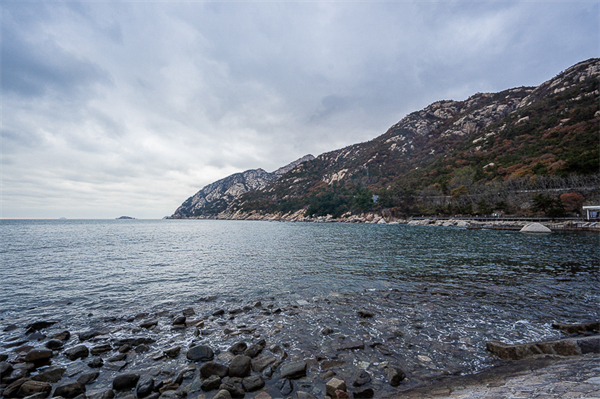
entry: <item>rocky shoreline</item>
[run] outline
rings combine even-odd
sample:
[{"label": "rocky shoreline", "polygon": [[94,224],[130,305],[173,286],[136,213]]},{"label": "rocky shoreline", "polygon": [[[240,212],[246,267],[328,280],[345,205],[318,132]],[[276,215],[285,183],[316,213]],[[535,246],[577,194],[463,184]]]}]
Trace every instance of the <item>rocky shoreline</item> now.
[{"label": "rocky shoreline", "polygon": [[[391,397],[446,377],[474,373],[505,362],[485,350],[485,337],[477,338],[480,333],[471,329],[471,336],[450,332],[458,328],[448,325],[445,332],[437,315],[438,326],[418,314],[419,304],[427,307],[445,303],[448,298],[462,301],[452,293],[419,289],[408,296],[395,291],[372,293],[360,298],[334,293],[327,297],[281,303],[274,298],[248,303],[221,303],[214,297],[204,299],[202,304],[174,311],[157,311],[132,315],[105,316],[91,319],[86,326],[72,326],[68,321],[52,318],[13,323],[3,320],[0,338],[0,396],[7,398],[39,398],[54,397],[86,399],[139,398],[161,399],[250,398],[354,398]],[[598,333],[598,322],[583,330],[556,329],[554,335]],[[404,318],[397,315],[398,309],[407,314]],[[575,355],[590,355],[581,351]],[[555,358],[557,353],[545,353]]]}]

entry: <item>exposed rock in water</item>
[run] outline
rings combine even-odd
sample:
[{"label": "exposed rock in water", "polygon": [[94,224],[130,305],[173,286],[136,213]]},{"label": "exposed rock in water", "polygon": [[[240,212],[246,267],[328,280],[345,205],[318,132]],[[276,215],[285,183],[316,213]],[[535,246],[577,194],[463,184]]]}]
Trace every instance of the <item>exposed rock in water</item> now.
[{"label": "exposed rock in water", "polygon": [[85,386],[77,382],[63,385],[56,388],[53,395],[55,397],[59,396],[67,399],[74,398],[87,392]]},{"label": "exposed rock in water", "polygon": [[76,360],[80,358],[84,358],[88,356],[89,354],[89,349],[84,345],[79,345],[65,351],[64,353],[67,358],[72,361]]},{"label": "exposed rock in water", "polygon": [[115,377],[113,381],[113,389],[119,391],[124,390],[128,390],[136,387],[137,382],[138,383],[140,376],[139,374],[131,373],[129,374],[121,374]]},{"label": "exposed rock in water", "polygon": [[197,362],[198,361],[209,361],[214,358],[214,354],[213,350],[209,347],[204,345],[199,345],[190,348],[187,353],[187,359]]},{"label": "exposed rock in water", "polygon": [[307,365],[306,361],[297,361],[293,362],[289,362],[281,364],[281,378],[286,379],[295,379],[304,377],[306,374]]}]

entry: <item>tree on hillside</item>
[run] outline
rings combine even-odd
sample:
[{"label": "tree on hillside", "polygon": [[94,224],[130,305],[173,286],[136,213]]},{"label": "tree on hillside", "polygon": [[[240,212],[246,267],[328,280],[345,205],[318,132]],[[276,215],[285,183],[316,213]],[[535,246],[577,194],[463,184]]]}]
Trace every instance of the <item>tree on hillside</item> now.
[{"label": "tree on hillside", "polygon": [[572,192],[573,193],[565,193],[560,195],[560,200],[566,211],[569,212],[579,213],[586,198],[580,194]]}]

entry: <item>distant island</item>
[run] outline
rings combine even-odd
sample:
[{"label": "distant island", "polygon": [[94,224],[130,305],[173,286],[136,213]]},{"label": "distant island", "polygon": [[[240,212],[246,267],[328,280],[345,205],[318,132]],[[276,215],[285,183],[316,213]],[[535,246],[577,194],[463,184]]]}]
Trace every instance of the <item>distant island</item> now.
[{"label": "distant island", "polygon": [[116,218],[117,220],[122,219],[129,219],[134,220],[135,218],[128,216],[123,216]]}]

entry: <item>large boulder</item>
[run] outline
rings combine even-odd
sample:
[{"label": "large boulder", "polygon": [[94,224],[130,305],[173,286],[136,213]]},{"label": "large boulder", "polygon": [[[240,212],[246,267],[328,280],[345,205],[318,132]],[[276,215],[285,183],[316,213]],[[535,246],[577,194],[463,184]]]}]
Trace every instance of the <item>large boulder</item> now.
[{"label": "large boulder", "polygon": [[225,365],[221,364],[211,361],[203,363],[200,368],[200,373],[203,378],[207,378],[211,376],[215,375],[221,378],[227,376],[229,372],[229,368]]},{"label": "large boulder", "polygon": [[189,349],[187,353],[187,359],[195,362],[202,361],[209,361],[214,358],[214,354],[213,350],[209,347],[204,345],[197,345],[199,346],[194,346]]},{"label": "large boulder", "polygon": [[529,233],[551,233],[551,230],[545,226],[539,223],[527,223],[520,231],[520,232]]},{"label": "large boulder", "polygon": [[19,389],[18,393],[21,397],[25,397],[30,396],[36,394],[41,394],[40,396],[45,398],[52,392],[52,386],[49,382],[37,381],[30,380],[23,383]]},{"label": "large boulder", "polygon": [[139,374],[129,373],[131,374],[121,374],[115,377],[113,381],[113,389],[117,391],[128,390],[136,387],[139,380],[140,376]]},{"label": "large boulder", "polygon": [[230,363],[229,368],[229,376],[234,377],[245,377],[250,375],[251,369],[251,358],[247,356],[241,355],[236,355]]}]

